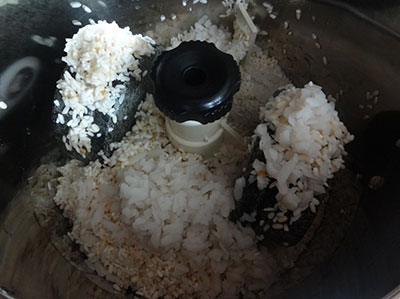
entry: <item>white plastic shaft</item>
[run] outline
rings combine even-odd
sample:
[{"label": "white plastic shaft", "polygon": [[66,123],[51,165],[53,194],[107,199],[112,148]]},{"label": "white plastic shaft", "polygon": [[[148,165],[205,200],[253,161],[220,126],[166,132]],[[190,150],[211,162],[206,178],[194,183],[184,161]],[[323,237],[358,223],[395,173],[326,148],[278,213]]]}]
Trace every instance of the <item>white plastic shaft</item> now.
[{"label": "white plastic shaft", "polygon": [[196,121],[187,121],[183,123],[179,123],[168,118],[166,120],[166,129],[172,143],[177,147],[186,152],[197,153],[207,157],[212,155],[219,150],[220,147],[224,140],[236,147],[240,147],[247,148],[241,136],[234,131],[226,122],[224,118],[204,125]]},{"label": "white plastic shaft", "polygon": [[205,156],[209,156],[216,152],[222,144],[224,131],[220,125],[221,120],[220,120],[204,125],[196,121],[187,121],[183,123],[179,123],[167,118],[166,121],[166,128],[170,139],[173,144],[184,151],[188,152],[197,153]]}]

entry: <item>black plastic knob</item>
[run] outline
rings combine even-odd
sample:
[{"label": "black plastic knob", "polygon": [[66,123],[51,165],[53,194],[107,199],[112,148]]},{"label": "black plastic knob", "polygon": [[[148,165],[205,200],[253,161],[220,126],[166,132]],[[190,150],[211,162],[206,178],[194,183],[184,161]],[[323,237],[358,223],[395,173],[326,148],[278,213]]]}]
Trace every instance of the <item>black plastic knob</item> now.
[{"label": "black plastic knob", "polygon": [[222,52],[217,49],[214,44],[197,41],[183,42],[176,48],[162,53],[156,61],[151,75],[155,85],[155,91],[154,96],[157,107],[168,117],[180,123],[190,120],[194,120],[204,124],[212,122],[219,119],[228,113],[232,109],[233,96],[240,88],[240,71],[238,66],[231,55]]}]

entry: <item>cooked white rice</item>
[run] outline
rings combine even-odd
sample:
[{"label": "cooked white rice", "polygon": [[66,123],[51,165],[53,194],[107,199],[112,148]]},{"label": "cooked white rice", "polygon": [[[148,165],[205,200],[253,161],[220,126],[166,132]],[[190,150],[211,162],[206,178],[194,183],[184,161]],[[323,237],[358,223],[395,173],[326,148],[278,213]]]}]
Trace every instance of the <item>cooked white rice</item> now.
[{"label": "cooked white rice", "polygon": [[[243,228],[229,221],[228,216],[234,205],[233,191],[234,181],[241,173],[241,160],[246,155],[224,145],[216,157],[204,162],[199,155],[182,153],[170,144],[165,131],[164,118],[155,107],[151,95],[141,104],[136,125],[123,141],[113,146],[116,150],[109,160],[105,157],[106,167],[96,161],[83,168],[78,161],[72,161],[59,169],[62,174],[54,201],[62,208],[65,216],[72,220],[73,226],[70,237],[80,245],[81,249],[88,257],[87,264],[99,274],[114,282],[117,289],[131,286],[142,294],[152,298],[164,295],[168,297],[219,296],[233,297],[241,293],[246,296],[265,290],[273,281],[272,268],[257,248],[254,232],[249,228]],[[230,48],[232,36],[226,29],[216,27],[205,16],[191,29],[172,41],[173,45],[191,38],[213,42],[224,41],[218,45],[225,51],[235,51]],[[242,55],[242,49],[238,48],[236,54]],[[281,84],[286,83],[287,79],[283,77]]]},{"label": "cooked white rice", "polygon": [[70,235],[81,247],[88,257],[87,263],[121,287],[126,288],[132,285],[147,297],[169,296],[173,297],[201,295],[212,297],[222,294],[231,296],[265,288],[270,283],[269,270],[255,243],[253,230],[235,225],[227,219],[234,205],[232,188],[234,179],[238,174],[237,160],[244,154],[223,148],[218,157],[206,162],[198,155],[181,153],[169,143],[164,126],[164,119],[155,107],[151,95],[140,110],[146,114],[122,142],[116,145],[117,149],[105,168],[97,162],[82,168],[76,160],[59,169],[62,174],[55,201],[74,224]]},{"label": "cooked white rice", "polygon": [[[278,205],[273,210],[278,213],[290,211],[294,213],[289,222],[294,222],[300,218],[303,211],[310,207],[311,211],[315,212],[320,201],[314,197],[326,192],[327,180],[333,178],[333,174],[344,167],[343,155],[345,155],[344,145],[354,138],[347,130],[344,124],[340,121],[333,101],[328,101],[321,88],[311,82],[303,88],[288,87],[275,98],[271,98],[261,110],[260,119],[262,123],[258,125],[255,131],[255,138],[259,140],[259,148],[264,153],[265,163],[256,159],[252,165],[253,169],[249,180],[257,180],[257,185],[260,190],[267,188],[273,179],[279,192],[276,197]],[[239,179],[235,188],[238,199],[240,199],[244,183]],[[270,134],[269,130],[275,132]]]},{"label": "cooked white rice", "polygon": [[180,33],[176,36],[171,39],[171,46],[168,48],[174,48],[178,46],[181,42],[188,41],[198,40],[199,41],[206,41],[214,44],[220,50],[233,56],[236,61],[239,62],[244,58],[249,49],[250,45],[245,43],[243,39],[233,38],[232,34],[223,27],[219,27],[213,24],[207,15],[205,15],[196,22],[190,29]]},{"label": "cooked white rice", "polygon": [[[235,187],[234,181],[242,172],[242,160],[246,154],[224,144],[216,156],[206,161],[198,155],[183,153],[170,144],[164,127],[164,117],[154,105],[152,96],[148,95],[147,99],[139,107],[137,123],[121,142],[113,145],[115,152],[103,165],[97,161],[85,166],[74,160],[59,169],[61,175],[54,200],[73,225],[70,236],[87,256],[86,264],[100,275],[113,282],[116,289],[132,287],[138,294],[151,298],[191,298],[195,297],[208,298],[236,298],[241,294],[245,298],[263,297],[263,293],[275,280],[278,272],[283,270],[268,252],[262,252],[257,248],[255,235],[252,229],[244,228],[229,221],[228,216],[234,205],[234,199],[242,196],[245,179],[239,179]],[[241,65],[242,88],[235,98],[235,102],[229,122],[244,135],[254,130],[259,109],[278,87],[289,83],[274,59],[258,49]],[[225,29],[214,25],[205,16],[190,29],[172,39],[171,48],[186,40],[204,40],[216,43],[219,49],[231,53],[239,62],[248,51],[245,45],[232,41],[232,34]],[[112,78],[105,78],[101,81],[93,73],[97,70],[80,70],[76,58],[67,63],[77,63],[74,71],[81,72],[90,80],[106,85]],[[225,1],[226,6],[232,8],[234,1]],[[108,99],[87,103],[94,106]],[[253,166],[258,169],[266,166],[257,162]],[[65,82],[65,91],[74,80]],[[265,187],[265,182],[260,181],[260,188]],[[263,121],[267,113],[264,108]],[[71,44],[69,52],[74,53]]]},{"label": "cooked white rice", "polygon": [[139,67],[139,57],[154,54],[153,40],[139,34],[133,35],[128,27],[121,28],[114,22],[100,21],[96,24],[88,25],[80,29],[72,38],[68,39],[64,51],[68,54],[61,59],[67,64],[69,70],[65,71],[63,78],[57,82],[57,87],[61,93],[65,108],[59,115],[68,115],[72,118],[67,124],[69,131],[64,141],[68,150],[74,150],[85,157],[85,153],[91,152],[91,135],[99,131],[98,125],[94,124],[94,120],[88,113],[96,110],[111,117],[116,124],[117,120],[114,106],[125,92],[126,87],[122,84],[112,85],[117,80],[123,83],[129,81],[131,76],[140,81],[142,71]]}]

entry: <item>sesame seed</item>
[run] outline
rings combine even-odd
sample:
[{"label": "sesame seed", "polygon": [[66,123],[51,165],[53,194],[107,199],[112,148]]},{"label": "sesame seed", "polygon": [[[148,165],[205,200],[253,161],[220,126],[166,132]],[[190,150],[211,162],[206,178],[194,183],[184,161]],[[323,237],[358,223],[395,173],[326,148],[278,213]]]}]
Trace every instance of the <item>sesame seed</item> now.
[{"label": "sesame seed", "polygon": [[99,5],[103,7],[107,7],[107,4],[104,2],[100,0],[97,1]]},{"label": "sesame seed", "polygon": [[5,110],[6,110],[8,106],[4,101],[0,101],[0,109]]},{"label": "sesame seed", "polygon": [[79,2],[70,2],[70,6],[73,8],[78,8],[82,6],[83,5]]},{"label": "sesame seed", "polygon": [[82,5],[83,10],[87,13],[91,13],[92,11],[88,6],[84,5]]},{"label": "sesame seed", "polygon": [[268,13],[272,13],[273,11],[273,7],[270,3],[266,2],[263,2],[264,9],[265,7],[266,9],[268,12]]},{"label": "sesame seed", "polygon": [[72,24],[76,26],[80,26],[83,24],[78,20],[72,20]]},{"label": "sesame seed", "polygon": [[64,116],[62,114],[58,114],[58,119],[60,124],[64,124],[65,122]]},{"label": "sesame seed", "polygon": [[312,38],[313,40],[317,40],[317,35],[314,33],[312,33]]},{"label": "sesame seed", "polygon": [[262,209],[267,212],[275,211],[275,209],[270,207]]},{"label": "sesame seed", "polygon": [[288,29],[289,25],[288,21],[285,21],[284,24],[284,28],[287,29]]},{"label": "sesame seed", "polygon": [[279,223],[276,223],[272,225],[272,228],[278,230],[283,229],[283,225]]},{"label": "sesame seed", "polygon": [[368,186],[369,188],[373,190],[377,190],[383,186],[384,182],[384,178],[380,176],[373,176],[370,180]]},{"label": "sesame seed", "polygon": [[301,13],[302,13],[301,9],[296,9],[296,19],[299,20],[301,19]]},{"label": "sesame seed", "polygon": [[288,219],[288,217],[286,216],[282,216],[278,218],[278,222],[281,223],[283,223],[287,221]]}]

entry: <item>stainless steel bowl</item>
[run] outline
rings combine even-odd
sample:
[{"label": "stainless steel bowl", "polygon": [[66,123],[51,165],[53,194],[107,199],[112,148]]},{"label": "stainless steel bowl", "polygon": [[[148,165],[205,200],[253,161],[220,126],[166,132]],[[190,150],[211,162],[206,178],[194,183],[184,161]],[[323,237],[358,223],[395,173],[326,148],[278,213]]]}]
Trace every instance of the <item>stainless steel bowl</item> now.
[{"label": "stainless steel bowl", "polygon": [[[348,222],[343,235],[334,235],[328,228],[320,234],[327,239],[337,238],[338,247],[326,248],[322,255],[311,243],[290,273],[284,274],[279,282],[271,287],[270,297],[295,298],[379,298],[393,290],[400,283],[400,238],[398,233],[400,205],[400,149],[394,145],[400,137],[400,25],[400,5],[395,1],[340,1],[270,0],[278,14],[276,19],[271,19],[260,1],[251,1],[251,13],[260,29],[268,32],[268,36],[259,36],[256,43],[276,58],[288,77],[298,86],[312,80],[338,99],[337,106],[341,117],[356,138],[348,149],[352,159],[351,168],[360,174],[359,179],[363,187],[359,205],[350,207],[344,202],[324,218],[329,228]],[[70,21],[76,19],[87,25],[89,18],[115,20],[121,25],[128,25],[136,32],[155,30],[160,26],[160,15],[177,14],[180,21],[173,30],[177,31],[193,23],[206,12],[216,21],[223,8],[219,1],[211,1],[206,5],[194,5],[192,13],[178,1],[126,0],[103,0],[107,5],[107,9],[94,0],[81,1],[94,10],[89,15],[80,10],[73,10],[67,1],[49,0],[19,0],[18,5],[0,3],[0,101],[7,96],[8,108],[0,111],[0,280],[1,296],[7,293],[18,298],[79,298],[92,297],[105,298],[122,296],[108,291],[106,284],[101,288],[97,277],[80,271],[63,257],[49,241],[48,235],[41,229],[33,212],[35,202],[40,199],[40,194],[27,194],[22,190],[33,170],[42,162],[41,158],[56,146],[52,137],[50,112],[56,81],[64,68],[60,62],[65,38],[72,36],[77,29]],[[384,184],[377,190],[368,189],[369,180],[374,176],[384,177]],[[366,94],[379,90],[379,100],[368,101]],[[296,18],[296,9],[301,9],[301,19]],[[284,27],[284,21],[288,21],[291,34]],[[315,261],[303,264],[303,260]]]}]

